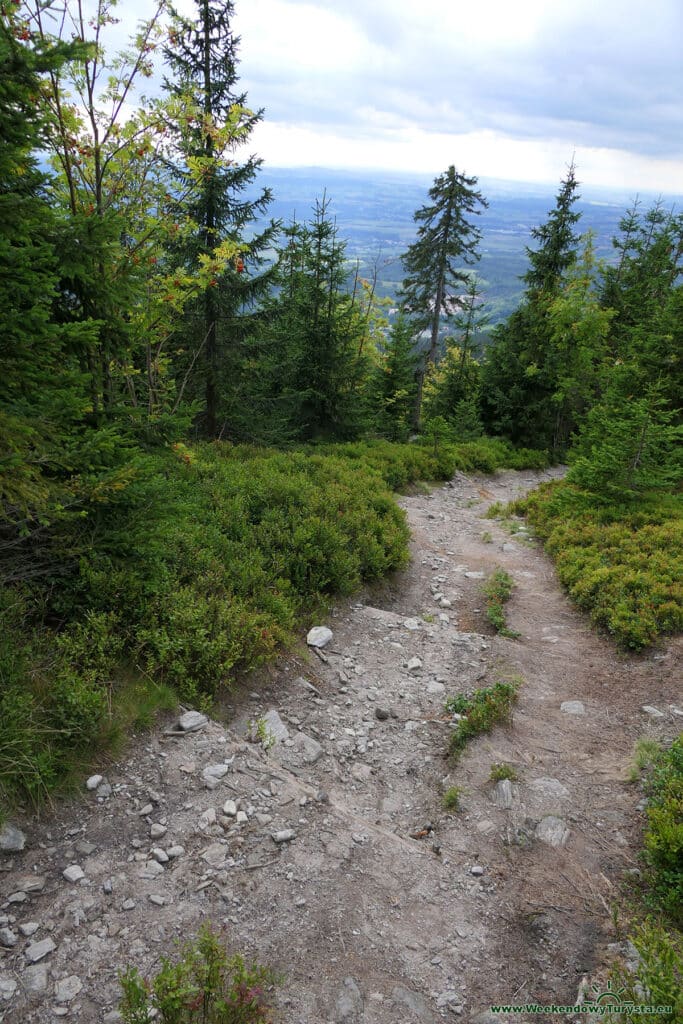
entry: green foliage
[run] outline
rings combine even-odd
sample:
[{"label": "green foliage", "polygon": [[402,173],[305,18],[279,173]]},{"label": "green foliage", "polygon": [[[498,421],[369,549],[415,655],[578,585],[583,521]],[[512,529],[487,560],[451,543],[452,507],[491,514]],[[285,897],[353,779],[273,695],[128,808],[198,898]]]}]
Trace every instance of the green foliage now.
[{"label": "green foliage", "polygon": [[490,770],[489,779],[494,782],[503,780],[516,781],[519,775],[513,765],[505,763],[493,763]]},{"label": "green foliage", "polygon": [[507,626],[503,605],[508,602],[512,594],[513,582],[509,574],[499,566],[482,588],[487,600],[487,618],[501,636],[512,639],[519,639],[520,633],[511,629]]},{"label": "green foliage", "polygon": [[462,789],[457,786],[452,786],[445,790],[442,798],[442,802],[444,809],[452,813],[458,811],[460,806],[460,801],[462,794]]},{"label": "green foliage", "polygon": [[517,513],[525,512],[556,564],[559,577],[579,606],[589,611],[594,621],[608,630],[622,646],[637,650],[652,644],[660,634],[674,633],[683,629],[683,521],[680,498],[645,494],[638,506],[609,504],[577,489],[568,482],[543,485],[524,501],[513,506]]},{"label": "green foliage", "polygon": [[411,429],[417,392],[417,374],[419,359],[414,340],[414,331],[404,313],[400,312],[390,329],[385,343],[381,348],[376,368],[370,382],[375,410],[375,430],[381,435],[395,441],[406,441]]},{"label": "green foliage", "polygon": [[184,945],[176,962],[162,956],[161,969],[148,983],[133,966],[120,974],[120,981],[123,992],[120,1009],[125,1024],[150,1024],[155,1019],[164,1024],[267,1024],[271,1021],[269,993],[277,979],[272,971],[256,964],[248,965],[241,955],[228,956],[221,934],[205,923],[196,940]]},{"label": "green foliage", "polygon": [[[677,1024],[683,1017],[683,944],[679,933],[669,932],[655,919],[646,919],[633,932],[631,939],[640,959],[634,975],[620,964],[611,971],[612,986],[615,991],[620,990],[619,1002],[630,1002],[637,1006],[671,1007],[668,1012],[657,1013],[656,1019],[667,1024]],[[644,1024],[653,1020],[653,1015],[627,1012],[614,1018],[625,1024]]]},{"label": "green foliage", "polygon": [[457,722],[450,739],[449,754],[454,760],[459,757],[468,742],[472,737],[491,730],[495,724],[510,720],[513,705],[517,698],[521,680],[517,678],[509,681],[498,681],[491,687],[474,690],[470,695],[459,695],[449,698],[445,704],[445,709],[448,714],[456,714],[462,716]]},{"label": "green foliage", "polygon": [[667,751],[662,751],[655,761],[646,783],[648,802],[646,811],[647,823],[644,839],[644,856],[648,866],[652,897],[656,904],[679,928],[683,927],[683,734],[680,734]]}]

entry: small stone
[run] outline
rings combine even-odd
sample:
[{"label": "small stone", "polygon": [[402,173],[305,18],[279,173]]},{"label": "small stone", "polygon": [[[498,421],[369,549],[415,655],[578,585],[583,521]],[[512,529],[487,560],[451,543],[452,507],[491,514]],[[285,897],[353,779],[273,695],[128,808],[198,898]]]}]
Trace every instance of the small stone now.
[{"label": "small stone", "polygon": [[665,717],[664,713],[655,707],[648,705],[642,706],[642,711],[648,715],[652,718],[656,719],[660,719]]},{"label": "small stone", "polygon": [[178,721],[178,725],[181,730],[185,732],[189,732],[198,731],[208,724],[208,717],[201,713],[196,711],[189,711],[181,715]]},{"label": "small stone", "polygon": [[421,625],[418,619],[414,618],[408,618],[403,622],[404,627],[410,631],[416,631],[420,629]]},{"label": "small stone", "polygon": [[462,1007],[462,995],[454,990],[448,990],[441,993],[437,996],[437,1007],[440,1009],[447,1007],[449,1008]]},{"label": "small stone", "polygon": [[481,571],[466,571],[464,574],[465,578],[472,579],[480,580],[485,578],[485,573]]},{"label": "small stone", "polygon": [[410,673],[416,673],[422,670],[423,665],[422,660],[418,657],[414,657],[409,660],[407,664],[407,668]]},{"label": "small stone", "polygon": [[347,977],[344,982],[339,995],[336,1001],[336,1021],[341,1022],[351,1020],[359,1019],[363,1013],[364,1001],[360,990],[355,980],[351,977]]},{"label": "small stone", "polygon": [[140,877],[144,879],[154,879],[165,873],[165,870],[162,863],[156,860],[151,860],[146,863],[140,873]]},{"label": "small stone", "polygon": [[136,906],[136,902],[132,899],[129,898],[124,901],[121,908],[125,911],[132,911]]},{"label": "small stone", "polygon": [[319,649],[326,647],[330,643],[333,638],[333,632],[328,627],[322,626],[318,626],[312,628],[307,635],[306,641],[309,646]]},{"label": "small stone", "polygon": [[217,816],[215,808],[211,807],[205,810],[200,817],[198,825],[201,830],[204,830],[216,824]]},{"label": "small stone", "polygon": [[38,930],[40,926],[38,922],[24,922],[19,925],[19,929],[21,933],[25,937],[31,937]]},{"label": "small stone", "polygon": [[166,905],[166,900],[163,896],[156,894],[149,894],[149,900],[152,904],[160,907]]},{"label": "small stone", "polygon": [[427,693],[430,695],[441,695],[446,692],[446,687],[441,683],[435,681],[428,684],[427,689]]},{"label": "small stone", "polygon": [[64,878],[71,883],[76,883],[85,878],[85,874],[82,868],[78,865],[71,865],[62,872]]},{"label": "small stone", "polygon": [[46,882],[45,876],[35,875],[26,875],[18,878],[13,882],[18,890],[28,893],[40,892],[44,889]]},{"label": "small stone", "polygon": [[219,764],[208,766],[203,770],[203,775],[212,777],[219,780],[225,777],[229,770],[229,766],[225,764]]},{"label": "small stone", "polygon": [[236,815],[236,824],[244,824],[248,823],[248,816],[245,811],[239,810]]},{"label": "small stone", "polygon": [[269,738],[275,745],[284,742],[289,739],[289,731],[283,721],[278,712],[274,709],[270,709],[263,717],[263,721]]},{"label": "small stone", "polygon": [[26,992],[30,995],[41,995],[48,989],[48,973],[47,966],[43,964],[36,964],[26,968],[22,976],[22,981]]},{"label": "small stone", "polygon": [[296,837],[296,832],[292,829],[285,829],[270,834],[273,841],[278,845],[294,840]]},{"label": "small stone", "polygon": [[166,864],[169,860],[169,856],[167,852],[163,849],[159,847],[154,847],[151,852],[154,859],[161,864]]},{"label": "small stone", "polygon": [[0,930],[0,945],[6,948],[13,948],[16,944],[18,940],[17,935],[8,927],[2,927]]},{"label": "small stone", "polygon": [[6,975],[0,975],[0,998],[6,1000],[10,1000],[14,995],[18,987],[18,984],[16,980]]},{"label": "small stone", "polygon": [[375,717],[380,721],[385,721],[389,719],[390,715],[389,710],[383,707],[375,707]]},{"label": "small stone", "polygon": [[112,794],[113,790],[111,785],[105,779],[99,786],[97,790],[97,794],[98,798],[103,799],[109,798]]},{"label": "small stone", "polygon": [[69,1002],[75,998],[83,988],[82,982],[78,976],[73,975],[57,982],[55,986],[55,998],[58,1003],[64,1003]]},{"label": "small stone", "polygon": [[237,810],[238,810],[236,802],[233,800],[227,800],[223,806],[223,813],[230,817],[235,817],[237,814]]},{"label": "small stone", "polygon": [[185,853],[185,848],[181,845],[175,845],[168,848],[166,852],[170,859],[176,859],[181,856]]},{"label": "small stone", "polygon": [[537,826],[535,832],[537,838],[551,846],[556,847],[561,847],[565,846],[570,834],[570,832],[563,820],[552,815],[549,815],[541,820]]},{"label": "small stone", "polygon": [[43,959],[50,954],[57,948],[56,944],[52,938],[49,937],[45,939],[27,946],[24,951],[25,958],[31,963],[36,963]]},{"label": "small stone", "polygon": [[90,791],[96,790],[103,780],[103,775],[96,774],[89,777],[86,781],[86,788]]},{"label": "small stone", "polygon": [[481,877],[484,873],[484,869],[482,866],[474,864],[470,869],[470,874],[475,877]]},{"label": "small stone", "polygon": [[323,748],[315,739],[302,732],[298,732],[294,737],[292,743],[292,747],[295,753],[299,755],[305,764],[311,765],[316,763],[323,755]]},{"label": "small stone", "polygon": [[167,830],[166,826],[160,823],[153,823],[150,828],[150,835],[152,839],[157,839],[162,838],[166,834]]},{"label": "small stone", "polygon": [[26,835],[19,829],[7,822],[0,830],[0,851],[7,853],[11,853],[20,852],[24,850],[26,843]]},{"label": "small stone", "polygon": [[510,809],[513,804],[513,790],[511,782],[508,778],[498,781],[494,788],[492,798],[494,803],[499,807],[503,809]]},{"label": "small stone", "polygon": [[452,608],[452,604],[451,600],[445,597],[442,597],[439,604],[442,609],[448,609]]},{"label": "small stone", "polygon": [[80,854],[84,856],[89,856],[97,849],[95,844],[85,840],[80,840],[76,845],[76,851]]},{"label": "small stone", "polygon": [[581,701],[575,700],[561,702],[560,708],[561,712],[573,715],[583,715],[585,712],[585,706]]},{"label": "small stone", "polygon": [[201,856],[204,861],[212,867],[217,869],[223,867],[228,853],[228,847],[219,843],[213,843],[202,852]]}]

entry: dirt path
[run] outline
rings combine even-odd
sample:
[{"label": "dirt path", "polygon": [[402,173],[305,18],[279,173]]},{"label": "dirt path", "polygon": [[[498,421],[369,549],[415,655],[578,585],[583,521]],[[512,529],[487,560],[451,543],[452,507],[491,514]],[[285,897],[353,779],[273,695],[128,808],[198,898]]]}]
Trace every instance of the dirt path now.
[{"label": "dirt path", "polygon": [[[228,943],[283,971],[278,1020],[283,1024],[339,1024],[506,1020],[486,1012],[491,1003],[574,1002],[582,977],[599,967],[612,940],[609,905],[623,871],[635,866],[638,790],[626,782],[635,740],[641,735],[674,735],[681,720],[671,708],[679,697],[680,643],[637,658],[620,655],[568,604],[539,545],[481,517],[489,504],[526,491],[547,474],[508,472],[492,478],[459,476],[432,494],[402,498],[413,530],[413,563],[405,573],[329,616],[334,638],[322,653],[291,657],[253,680],[254,692],[235,702],[229,727],[214,722],[182,735],[158,733],[133,744],[123,762],[102,769],[103,783],[51,817],[22,824],[28,839],[24,851],[1,858],[0,938],[0,1019],[7,1022],[116,1021],[117,971],[129,962],[150,974],[178,937],[187,938],[205,917],[226,928]],[[525,679],[513,724],[473,742],[455,768],[444,759],[450,728],[442,713],[444,697],[513,673]],[[494,637],[482,611],[481,577],[498,565],[508,570],[517,585],[507,616],[520,641]],[[265,717],[281,738],[269,751],[245,740],[250,721]],[[519,777],[511,786],[488,781],[492,762],[512,763]],[[446,814],[440,796],[452,784],[464,790],[460,812]],[[75,864],[84,876],[73,883],[62,872]],[[659,719],[641,710],[643,704],[659,708]]]}]

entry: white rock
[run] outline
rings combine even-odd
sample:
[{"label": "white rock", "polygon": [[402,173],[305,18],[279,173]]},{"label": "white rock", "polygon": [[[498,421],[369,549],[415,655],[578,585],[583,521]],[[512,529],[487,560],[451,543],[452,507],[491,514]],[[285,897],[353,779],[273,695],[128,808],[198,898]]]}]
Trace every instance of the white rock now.
[{"label": "white rock", "polygon": [[583,715],[585,712],[585,706],[581,701],[575,700],[571,700],[569,701],[565,701],[561,703],[560,708],[561,712],[573,715]]},{"label": "white rock", "polygon": [[41,892],[45,888],[46,882],[46,877],[38,875],[25,875],[15,878],[14,885],[18,891],[29,893]]},{"label": "white rock", "polygon": [[12,948],[18,943],[18,936],[8,927],[0,927],[0,946],[7,948]]},{"label": "white rock", "polygon": [[642,706],[642,711],[647,714],[652,718],[656,719],[660,719],[665,717],[664,713],[655,707],[650,705]]},{"label": "white rock", "polygon": [[216,824],[217,816],[215,808],[211,807],[205,810],[200,817],[198,824],[200,829],[204,830]]},{"label": "white rock", "polygon": [[27,993],[31,995],[41,995],[48,989],[48,971],[46,965],[42,964],[36,964],[26,968],[22,975],[22,982]]},{"label": "white rock", "polygon": [[208,722],[208,717],[198,711],[189,711],[180,716],[178,721],[178,725],[181,730],[185,732],[190,732],[202,729]]},{"label": "white rock", "polygon": [[474,864],[470,869],[470,874],[475,877],[481,877],[484,873],[484,868],[480,865]]},{"label": "white rock", "polygon": [[421,625],[418,619],[414,618],[406,618],[403,623],[404,627],[410,631],[416,631],[420,629]]},{"label": "white rock", "polygon": [[24,937],[31,937],[39,929],[40,925],[38,922],[34,922],[23,922],[19,925],[19,929],[21,933]]},{"label": "white rock", "polygon": [[212,867],[216,868],[220,868],[224,866],[226,858],[229,852],[227,846],[219,843],[213,843],[202,852],[201,856],[204,861]]},{"label": "white rock", "polygon": [[140,872],[140,878],[147,879],[154,879],[164,874],[165,870],[162,864],[156,860],[151,860],[146,862],[143,868]]},{"label": "white rock", "polygon": [[153,823],[150,828],[150,835],[152,839],[158,839],[162,837],[166,834],[167,830],[166,826],[160,823]]},{"label": "white rock", "polygon": [[535,832],[537,838],[549,845],[555,847],[564,847],[569,837],[570,832],[563,819],[550,815],[542,819],[537,826]]},{"label": "white rock", "polygon": [[414,657],[409,660],[407,664],[407,668],[410,673],[414,673],[418,672],[422,669],[423,665],[422,660],[418,657]]},{"label": "white rock", "polygon": [[24,951],[25,958],[31,963],[36,963],[50,954],[57,948],[56,944],[52,938],[49,937],[38,942],[28,945]]},{"label": "white rock", "polygon": [[508,779],[498,780],[494,789],[492,799],[497,806],[503,809],[510,809],[513,805],[513,789],[511,781]]},{"label": "white rock", "polygon": [[83,987],[82,981],[75,974],[57,982],[55,986],[55,998],[58,1003],[64,1003],[69,1002],[77,996]]},{"label": "white rock", "polygon": [[309,646],[316,648],[321,649],[328,645],[333,638],[333,633],[327,626],[318,626],[313,628],[308,632],[306,641]]},{"label": "white rock", "polygon": [[430,682],[427,687],[427,693],[430,695],[441,695],[446,692],[446,687],[442,684],[438,682]]},{"label": "white rock", "polygon": [[161,864],[166,864],[169,860],[169,854],[163,849],[159,847],[155,847],[151,852],[155,860]]},{"label": "white rock", "polygon": [[86,782],[86,788],[91,791],[96,790],[103,780],[103,775],[95,774],[88,778]]},{"label": "white rock", "polygon": [[227,800],[223,806],[223,813],[230,817],[235,817],[237,814],[237,810],[238,810],[236,802],[233,800]]},{"label": "white rock", "polygon": [[181,856],[185,853],[185,848],[181,845],[175,845],[168,848],[166,852],[170,859],[175,859]]},{"label": "white rock", "polygon": [[156,894],[149,894],[149,901],[153,904],[157,906],[163,906],[166,904],[166,900],[163,896]]},{"label": "white rock", "polygon": [[22,831],[10,823],[6,823],[0,830],[0,851],[7,853],[19,852],[25,849],[26,842],[26,836]]},{"label": "white rock", "polygon": [[0,975],[0,998],[6,1000],[10,1000],[15,993],[18,987],[17,981],[13,978],[7,975]]},{"label": "white rock", "polygon": [[236,815],[236,820],[237,824],[244,824],[248,823],[248,816],[243,810],[239,810]]},{"label": "white rock", "polygon": [[85,874],[82,868],[78,865],[71,865],[62,872],[64,878],[71,883],[77,883],[85,877]]},{"label": "white rock", "polygon": [[439,602],[440,608],[447,609],[452,608],[452,604],[451,600],[445,597],[442,597]]},{"label": "white rock", "polygon": [[276,844],[279,845],[293,840],[296,838],[296,834],[292,828],[271,833],[271,837]]},{"label": "white rock", "polygon": [[292,749],[295,754],[302,759],[304,763],[310,765],[315,763],[319,760],[323,753],[323,748],[315,739],[302,732],[298,732],[294,737],[292,743]]},{"label": "white rock", "polygon": [[469,579],[474,579],[479,580],[485,578],[485,573],[481,571],[465,571],[464,576]]},{"label": "white rock", "polygon": [[275,709],[270,709],[263,717],[263,721],[270,741],[276,744],[286,741],[289,737],[289,731],[278,713]]}]

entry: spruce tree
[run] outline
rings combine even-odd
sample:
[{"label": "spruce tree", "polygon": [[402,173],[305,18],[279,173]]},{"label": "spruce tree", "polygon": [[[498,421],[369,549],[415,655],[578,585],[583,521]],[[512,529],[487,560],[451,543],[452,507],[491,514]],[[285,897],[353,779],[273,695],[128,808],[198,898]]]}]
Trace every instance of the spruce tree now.
[{"label": "spruce tree", "polygon": [[202,167],[202,184],[188,209],[197,231],[182,244],[178,258],[189,266],[209,256],[218,243],[227,239],[241,247],[241,253],[225,271],[212,280],[202,296],[188,309],[185,334],[189,352],[189,371],[195,375],[194,395],[203,387],[203,430],[210,438],[219,435],[226,412],[226,399],[221,394],[235,374],[238,348],[249,327],[244,315],[270,286],[270,272],[262,272],[265,251],[272,243],[277,226],[273,224],[246,240],[251,224],[265,213],[272,196],[265,188],[253,199],[248,194],[263,161],[252,155],[240,163],[233,157],[237,148],[245,144],[264,114],[262,110],[253,112],[246,108],[247,95],[239,90],[237,73],[239,38],[231,30],[234,8],[233,0],[195,0],[196,16],[190,19],[174,11],[169,43],[163,52],[170,75],[165,82],[166,92],[175,97],[195,96],[202,114],[173,126],[183,165]]},{"label": "spruce tree", "polygon": [[[479,214],[489,205],[480,192],[476,190],[477,178],[467,176],[451,165],[445,173],[436,178],[428,194],[431,202],[415,212],[414,219],[419,226],[416,240],[401,258],[406,275],[402,285],[401,303],[414,323],[416,331],[429,331],[429,343],[425,362],[430,365],[438,359],[440,330],[463,306],[462,293],[469,287],[470,275],[466,268],[479,260],[478,245],[482,234],[470,218]],[[419,384],[416,412],[416,426],[419,422],[423,370]]]},{"label": "spruce tree", "polygon": [[407,441],[414,412],[417,388],[418,366],[420,359],[415,343],[413,328],[405,314],[400,310],[379,353],[378,364],[371,379],[371,399],[375,409],[376,429],[381,435],[395,441]]},{"label": "spruce tree", "polygon": [[537,249],[528,248],[529,268],[524,277],[526,292],[518,309],[495,331],[483,365],[481,401],[482,417],[488,432],[504,434],[516,443],[550,449],[559,457],[565,451],[574,424],[571,417],[560,416],[554,398],[558,385],[558,361],[554,343],[554,328],[549,314],[555,300],[560,296],[569,271],[577,257],[579,238],[575,229],[580,215],[573,207],[579,196],[574,164],[572,162],[556,196],[556,203],[544,224],[532,230],[532,236],[539,244]]}]

